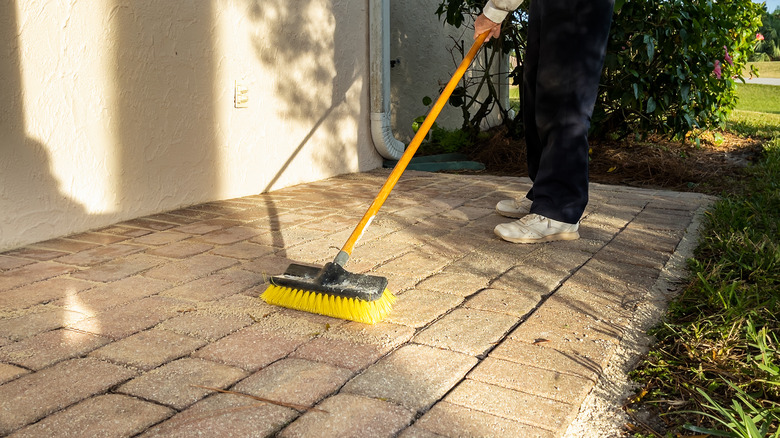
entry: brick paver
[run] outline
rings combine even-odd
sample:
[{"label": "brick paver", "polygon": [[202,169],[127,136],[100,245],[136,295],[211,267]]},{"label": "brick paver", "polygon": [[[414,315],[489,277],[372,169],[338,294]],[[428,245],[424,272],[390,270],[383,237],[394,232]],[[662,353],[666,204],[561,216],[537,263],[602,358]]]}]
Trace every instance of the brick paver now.
[{"label": "brick paver", "polygon": [[316,332],[306,333],[270,333],[261,328],[249,327],[227,336],[214,343],[207,346],[196,352],[194,356],[242,368],[248,371],[255,371],[286,356],[306,341],[314,337]]},{"label": "brick paver", "polygon": [[22,315],[0,320],[0,336],[16,341],[21,341],[45,332],[63,327],[69,324],[80,321],[89,317],[89,315],[77,310],[68,310],[53,306],[43,305],[26,309],[15,313]]},{"label": "brick paver", "polygon": [[157,402],[180,410],[192,404],[207,395],[214,392],[213,388],[223,389],[231,385],[245,376],[245,372],[236,368],[199,359],[183,358],[146,373],[126,383],[118,388],[118,392]]},{"label": "brick paver", "polygon": [[394,306],[392,314],[388,317],[387,321],[416,328],[423,327],[459,305],[464,300],[457,296],[449,294],[425,290],[414,289],[405,292],[399,297],[397,302]]},{"label": "brick paver", "polygon": [[326,400],[317,406],[321,410],[308,412],[281,432],[279,437],[290,438],[295,437],[316,436],[324,438],[357,437],[392,437],[412,421],[413,413],[397,405],[385,401],[348,394],[340,394]]},{"label": "brick paver", "polygon": [[143,274],[147,277],[174,282],[184,282],[196,279],[239,263],[235,259],[205,254],[200,254],[184,260],[171,263],[153,269]]},{"label": "brick paver", "polygon": [[4,291],[8,289],[43,280],[68,273],[76,270],[76,268],[54,262],[41,262],[27,265],[0,273],[0,291]]},{"label": "brick paver", "polygon": [[91,334],[67,329],[60,329],[46,332],[41,334],[0,348],[0,360],[33,370],[39,370],[63,360],[81,356],[109,342],[109,339]]},{"label": "brick paver", "polygon": [[205,301],[211,301],[226,297],[240,292],[250,287],[263,282],[263,276],[243,270],[226,270],[193,281],[166,291],[161,294],[163,296],[181,299],[182,300]]},{"label": "brick paver", "polygon": [[276,362],[240,382],[233,389],[238,392],[280,402],[302,406],[311,407],[325,397],[335,392],[353,375],[353,371],[322,363],[300,359],[290,358]]},{"label": "brick paver", "polygon": [[45,303],[55,299],[74,295],[84,290],[95,286],[92,282],[58,277],[32,284],[25,285],[12,290],[6,291],[0,294],[0,309],[21,309],[36,304]]},{"label": "brick paver", "polygon": [[196,311],[195,310],[185,312],[181,315],[170,319],[158,325],[159,328],[187,336],[199,338],[211,342],[215,341],[225,336],[249,325],[253,322],[252,318],[248,315],[234,315],[212,314],[207,311]]},{"label": "brick paver", "polygon": [[126,365],[146,371],[150,370],[173,360],[184,356],[205,345],[206,341],[164,330],[148,330],[136,334],[93,351],[91,356],[112,362]]},{"label": "brick paver", "polygon": [[182,310],[186,308],[184,304],[171,299],[167,299],[153,296],[99,313],[95,316],[68,325],[69,328],[105,336],[114,339],[119,339],[149,328],[175,315]]},{"label": "brick paver", "polygon": [[29,371],[19,367],[4,363],[0,363],[0,385],[7,382],[15,379],[27,373]]},{"label": "brick paver", "polygon": [[147,250],[147,253],[153,255],[177,259],[184,259],[208,251],[215,246],[206,243],[190,241],[189,240],[176,242],[149,250]]},{"label": "brick paver", "polygon": [[103,311],[146,298],[156,294],[171,287],[170,283],[164,281],[146,278],[141,276],[133,276],[108,284],[101,284],[83,292],[76,293],[68,292],[67,296],[54,302],[56,306],[82,313],[90,316],[94,316]]},{"label": "brick paver", "polygon": [[488,357],[468,375],[469,379],[489,384],[532,394],[570,404],[579,404],[591,388],[591,382],[584,378],[555,371],[547,370],[518,363]]},{"label": "brick paver", "polygon": [[540,304],[542,298],[540,294],[526,292],[522,290],[509,291],[497,289],[485,289],[476,294],[467,301],[464,306],[470,308],[506,314],[517,317],[523,317],[532,311],[536,306]]},{"label": "brick paver", "polygon": [[114,244],[116,245],[101,246],[62,257],[56,259],[61,263],[85,267],[92,266],[143,251],[145,247],[125,244]]},{"label": "brick paver", "polygon": [[706,196],[593,184],[579,240],[538,245],[512,245],[494,237],[492,227],[507,220],[493,212],[497,200],[523,196],[530,186],[528,179],[482,175],[453,175],[407,172],[355,249],[346,269],[385,275],[398,299],[388,319],[373,326],[271,306],[258,299],[272,275],[281,274],[290,263],[330,261],[343,244],[389,172],[380,170],[285,188],[276,192],[204,204],[127,221],[97,230],[41,242],[0,254],[0,435],[29,436],[358,436],[441,437],[486,436],[561,437],[608,364],[640,306],[651,298],[651,291],[669,260],[685,259],[675,254],[682,239],[696,237],[691,225],[712,200]]},{"label": "brick paver", "polygon": [[517,321],[516,317],[509,315],[468,308],[461,308],[455,310],[421,332],[414,338],[414,342],[451,350],[474,356],[481,355],[489,349],[507,333]]},{"label": "brick paver", "polygon": [[150,426],[172,415],[174,411],[169,408],[130,397],[117,394],[107,394],[86,400],[65,410],[49,416],[37,423],[20,430],[11,436],[15,438],[58,437],[74,436],[107,437],[116,437],[131,436],[143,431]]},{"label": "brick paver", "polygon": [[227,394],[217,394],[200,401],[168,420],[140,435],[145,438],[158,437],[168,438],[172,437],[183,438],[206,435],[217,437],[227,437],[270,436],[297,416],[297,412],[293,409],[262,402],[241,395]]},{"label": "brick paver", "polygon": [[30,246],[6,252],[0,259],[0,271],[2,271],[19,267],[34,263],[35,260],[42,261],[50,260],[67,255],[70,252],[51,250]]},{"label": "brick paver", "polygon": [[38,372],[25,375],[0,387],[0,434],[5,434],[95,394],[100,393],[134,376],[135,372],[123,367],[92,359],[73,359]]},{"label": "brick paver", "polygon": [[460,381],[477,362],[476,358],[463,354],[420,345],[411,344],[401,348],[372,366],[345,386],[344,392],[390,401],[414,411],[425,411]]},{"label": "brick paver", "polygon": [[151,268],[167,262],[166,260],[144,254],[138,254],[122,259],[115,259],[104,264],[86,269],[73,274],[73,277],[91,281],[104,282],[113,282],[147,270]]},{"label": "brick paver", "polygon": [[[423,431],[414,432],[410,429],[400,436],[407,438],[433,436],[463,436],[488,438],[501,436],[508,437],[551,438],[556,435],[549,430],[526,424],[510,419],[443,401],[438,403],[414,425]],[[426,432],[432,434],[426,436]]]},{"label": "brick paver", "polygon": [[[97,243],[79,241],[69,238],[58,238],[56,239],[52,239],[47,241],[39,242],[28,247],[28,250],[47,249],[49,250],[60,251],[68,253],[73,253],[83,251],[87,249],[98,247]],[[32,257],[40,260],[41,253],[37,251]],[[26,253],[23,248],[22,253],[25,256],[31,256],[30,253]]]},{"label": "brick paver", "polygon": [[560,433],[574,417],[580,407],[524,392],[466,379],[444,398],[445,401],[461,406],[548,430],[554,432]]}]

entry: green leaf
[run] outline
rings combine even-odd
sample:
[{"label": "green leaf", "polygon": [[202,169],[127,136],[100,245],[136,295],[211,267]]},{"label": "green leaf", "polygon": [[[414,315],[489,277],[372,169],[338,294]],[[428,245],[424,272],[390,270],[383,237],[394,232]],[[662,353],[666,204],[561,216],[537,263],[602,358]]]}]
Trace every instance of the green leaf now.
[{"label": "green leaf", "polygon": [[733,435],[729,433],[716,430],[712,429],[704,428],[696,426],[689,424],[685,424],[683,427],[688,430],[698,433],[702,433],[722,437],[732,437]]},{"label": "green leaf", "polygon": [[417,132],[423,123],[426,117],[424,116],[420,116],[416,118],[415,118],[412,124],[413,132]]},{"label": "green leaf", "polygon": [[651,114],[655,111],[656,107],[656,103],[653,97],[650,97],[647,102],[646,112],[649,114]]},{"label": "green leaf", "polygon": [[467,92],[466,88],[461,86],[462,87],[456,87],[453,91],[449,100],[449,104],[455,107],[459,107],[464,105],[467,96]]},{"label": "green leaf", "polygon": [[646,46],[647,55],[648,59],[648,63],[652,62],[654,55],[654,51],[655,47],[653,39],[650,35],[644,35],[644,42]]}]

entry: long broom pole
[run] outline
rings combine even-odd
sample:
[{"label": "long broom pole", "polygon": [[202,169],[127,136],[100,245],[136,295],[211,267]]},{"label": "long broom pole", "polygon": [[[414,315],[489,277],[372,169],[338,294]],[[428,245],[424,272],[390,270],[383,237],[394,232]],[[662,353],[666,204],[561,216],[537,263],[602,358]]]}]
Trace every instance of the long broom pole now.
[{"label": "long broom pole", "polygon": [[472,62],[487,36],[488,32],[479,35],[451,78],[415,135],[370,206],[334,260],[334,263],[343,267],[348,260],[356,244],[366,229],[370,224],[403,173],[454,90]]}]

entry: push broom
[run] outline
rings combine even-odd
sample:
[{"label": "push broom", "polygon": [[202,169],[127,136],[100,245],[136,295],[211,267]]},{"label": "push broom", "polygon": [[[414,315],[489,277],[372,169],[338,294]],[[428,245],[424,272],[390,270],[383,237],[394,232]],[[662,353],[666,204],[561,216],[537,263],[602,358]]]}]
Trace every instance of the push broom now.
[{"label": "push broom", "polygon": [[267,288],[261,296],[267,303],[298,310],[364,323],[373,324],[382,320],[390,313],[395,297],[387,288],[388,280],[383,277],[365,274],[350,273],[344,268],[356,244],[387,198],[472,61],[487,36],[487,32],[478,37],[456,70],[415,135],[363,217],[333,261],[320,268],[292,263],[282,275],[272,277]]}]

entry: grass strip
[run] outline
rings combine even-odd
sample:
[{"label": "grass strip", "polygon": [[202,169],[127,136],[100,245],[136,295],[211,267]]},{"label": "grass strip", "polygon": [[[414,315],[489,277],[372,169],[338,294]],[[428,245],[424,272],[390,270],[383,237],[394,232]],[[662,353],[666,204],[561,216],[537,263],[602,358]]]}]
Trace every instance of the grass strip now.
[{"label": "grass strip", "polygon": [[774,85],[754,84],[747,84],[737,83],[738,108],[747,111],[761,112],[773,114],[780,114],[780,87]]},{"label": "grass strip", "polygon": [[780,78],[780,62],[772,61],[768,61],[766,62],[758,62],[748,63],[745,68],[743,72],[743,76],[749,77],[750,73],[750,66],[753,65],[757,68],[759,73],[759,77],[764,78]]},{"label": "grass strip", "polygon": [[[780,231],[780,140],[767,142],[764,160],[747,171],[748,175],[736,191],[719,200],[707,216],[699,245],[690,264],[691,278],[680,295],[671,303],[665,321],[651,331],[657,342],[647,357],[632,374],[632,378],[643,386],[629,408],[649,407],[659,414],[665,425],[664,436],[689,435],[693,432],[718,436],[751,437],[780,436],[780,312]],[[636,430],[635,437],[659,436],[658,431]]]}]

